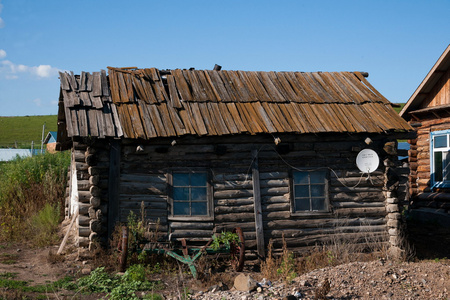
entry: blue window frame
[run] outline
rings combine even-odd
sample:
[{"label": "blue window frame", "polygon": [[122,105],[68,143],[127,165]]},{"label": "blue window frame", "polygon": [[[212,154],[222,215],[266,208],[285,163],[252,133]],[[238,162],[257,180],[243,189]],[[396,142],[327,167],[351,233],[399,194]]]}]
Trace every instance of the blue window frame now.
[{"label": "blue window frame", "polygon": [[435,131],[430,133],[430,172],[431,188],[437,188],[450,187],[450,130],[446,130],[442,131]]},{"label": "blue window frame", "polygon": [[186,217],[209,216],[209,203],[208,199],[209,195],[208,190],[208,176],[207,172],[173,172],[172,175],[172,216],[177,217]]},{"label": "blue window frame", "polygon": [[292,213],[313,212],[326,212],[329,210],[328,201],[328,188],[327,171],[293,171],[292,176]]}]

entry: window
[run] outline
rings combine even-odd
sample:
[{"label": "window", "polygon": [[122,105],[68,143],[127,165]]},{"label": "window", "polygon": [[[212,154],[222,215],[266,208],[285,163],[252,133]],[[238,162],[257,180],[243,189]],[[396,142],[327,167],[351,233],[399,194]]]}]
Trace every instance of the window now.
[{"label": "window", "polygon": [[292,174],[292,209],[293,213],[310,212],[328,212],[328,199],[327,186],[328,184],[326,171],[294,171]]},{"label": "window", "polygon": [[205,172],[172,172],[172,208],[171,216],[175,217],[186,217],[209,216],[210,212],[208,185],[208,174]]},{"label": "window", "polygon": [[449,142],[450,130],[443,131],[436,131],[430,133],[430,139],[431,143],[430,147],[431,151],[430,153],[431,171],[431,178],[432,188],[443,187],[450,187],[450,144]]}]

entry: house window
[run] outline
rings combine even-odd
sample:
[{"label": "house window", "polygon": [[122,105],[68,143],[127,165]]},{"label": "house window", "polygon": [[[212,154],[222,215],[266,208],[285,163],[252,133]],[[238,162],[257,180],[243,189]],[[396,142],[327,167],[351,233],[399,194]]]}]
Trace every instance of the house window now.
[{"label": "house window", "polygon": [[205,172],[172,172],[172,216],[177,217],[185,217],[208,216],[210,215],[210,208],[208,198],[209,198],[208,187],[208,174]]},{"label": "house window", "polygon": [[309,212],[328,212],[328,197],[327,188],[328,184],[326,171],[294,171],[292,174],[292,210],[294,213]]},{"label": "house window", "polygon": [[443,187],[450,187],[450,144],[449,142],[450,130],[443,131],[439,131],[431,132],[430,137],[431,144],[430,147],[431,151],[430,155],[431,169],[431,174],[432,188]]}]

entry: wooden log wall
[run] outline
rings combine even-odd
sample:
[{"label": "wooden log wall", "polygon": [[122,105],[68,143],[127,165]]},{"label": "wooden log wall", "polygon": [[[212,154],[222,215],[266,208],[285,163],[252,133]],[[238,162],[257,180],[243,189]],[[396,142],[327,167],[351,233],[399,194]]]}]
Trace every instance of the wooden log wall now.
[{"label": "wooden log wall", "polygon": [[[209,239],[214,233],[240,226],[244,232],[246,240],[246,246],[250,253],[256,255],[257,251],[252,176],[252,151],[258,150],[260,187],[264,240],[266,245],[271,241],[276,249],[281,248],[283,236],[291,250],[299,252],[318,243],[332,242],[339,238],[345,238],[355,243],[365,243],[369,235],[374,242],[395,245],[400,245],[396,239],[400,214],[398,204],[401,199],[398,194],[399,186],[406,186],[406,176],[401,183],[398,179],[393,187],[387,185],[390,172],[398,166],[395,156],[387,154],[382,148],[388,141],[380,136],[373,136],[374,143],[370,147],[375,149],[380,155],[380,160],[389,157],[389,161],[381,164],[379,169],[368,178],[366,174],[362,177],[355,163],[358,151],[367,147],[363,139],[342,141],[335,138],[299,141],[292,140],[285,144],[285,148],[283,152],[273,143],[220,143],[220,139],[194,140],[159,143],[137,143],[130,140],[123,140],[120,167],[120,221],[125,221],[131,209],[138,217],[141,204],[144,202],[146,218],[173,238],[187,237],[195,241],[204,241]],[[186,220],[169,217],[167,174],[173,169],[202,169],[210,171],[213,192],[214,217],[210,219]],[[289,184],[289,172],[294,168],[306,168],[310,169],[323,168],[330,170],[329,193],[331,212],[304,216],[292,216],[291,211]]]},{"label": "wooden log wall", "polygon": [[83,141],[73,142],[72,155],[72,160],[75,165],[76,170],[78,194],[78,230],[77,245],[80,247],[91,247],[94,242],[99,242],[105,246],[107,242],[106,232],[107,226],[107,217],[106,219],[108,198],[107,191],[108,182],[109,154],[109,148],[102,143],[100,143],[94,147]]},{"label": "wooden log wall", "polygon": [[[428,116],[422,120],[411,122],[420,125],[416,130],[417,132],[417,138],[409,141],[411,150],[409,152],[409,162],[411,171],[410,180],[410,192],[412,200],[412,207],[417,208],[421,207],[440,208],[447,206],[449,201],[445,198],[450,198],[441,196],[437,197],[430,188],[431,165],[430,164],[430,132],[450,129],[450,118],[437,118]],[[441,190],[437,192],[447,192],[449,191]]]}]

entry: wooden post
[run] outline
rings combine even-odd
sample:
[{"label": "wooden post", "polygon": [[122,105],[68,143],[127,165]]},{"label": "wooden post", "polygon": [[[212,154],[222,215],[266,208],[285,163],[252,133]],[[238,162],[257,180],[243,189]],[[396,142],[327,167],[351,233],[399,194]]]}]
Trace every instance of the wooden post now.
[{"label": "wooden post", "polygon": [[108,238],[111,237],[114,230],[115,225],[118,220],[119,210],[119,192],[120,170],[120,162],[121,148],[120,141],[115,140],[111,140],[110,153],[109,180],[108,178]]},{"label": "wooden post", "polygon": [[258,150],[254,149],[256,150],[252,150],[253,163],[252,166],[253,195],[254,199],[255,224],[257,245],[257,251],[259,258],[265,258],[264,231],[263,232],[262,212],[261,198],[260,187],[259,173],[258,158]]}]

